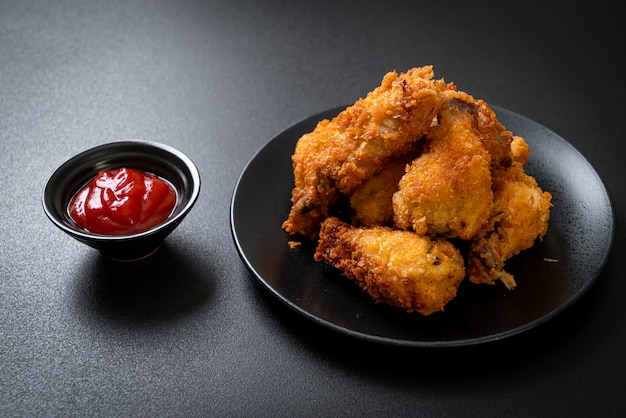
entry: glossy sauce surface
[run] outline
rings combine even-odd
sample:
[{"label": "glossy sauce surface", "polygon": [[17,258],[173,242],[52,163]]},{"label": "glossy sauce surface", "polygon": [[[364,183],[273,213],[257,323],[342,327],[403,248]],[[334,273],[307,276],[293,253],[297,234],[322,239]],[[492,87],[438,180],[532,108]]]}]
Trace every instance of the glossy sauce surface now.
[{"label": "glossy sauce surface", "polygon": [[125,235],[143,232],[165,221],[173,211],[177,199],[175,190],[168,182],[154,175],[129,168],[121,168],[100,172],[86,185],[74,195],[70,202],[68,209],[71,218],[82,228],[93,233],[107,235]]}]

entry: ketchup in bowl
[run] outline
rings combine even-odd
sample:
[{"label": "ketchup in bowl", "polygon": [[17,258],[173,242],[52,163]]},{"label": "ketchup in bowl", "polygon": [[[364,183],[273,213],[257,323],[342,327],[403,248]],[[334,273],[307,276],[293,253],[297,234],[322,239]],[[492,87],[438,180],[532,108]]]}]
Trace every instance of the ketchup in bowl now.
[{"label": "ketchup in bowl", "polygon": [[166,181],[149,173],[127,168],[120,168],[100,172],[85,186],[74,195],[70,202],[68,209],[71,217],[77,225],[92,233],[106,235],[128,235],[143,232],[163,222],[170,216],[176,203],[176,190]]}]

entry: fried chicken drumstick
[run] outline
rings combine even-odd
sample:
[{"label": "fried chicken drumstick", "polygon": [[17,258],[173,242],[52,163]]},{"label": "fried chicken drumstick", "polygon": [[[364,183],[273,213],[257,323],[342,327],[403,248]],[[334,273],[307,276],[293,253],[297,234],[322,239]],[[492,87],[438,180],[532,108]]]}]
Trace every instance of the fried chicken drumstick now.
[{"label": "fried chicken drumstick", "polygon": [[441,104],[441,94],[434,77],[432,65],[413,69],[399,75],[394,71],[385,75],[380,86],[330,120],[320,121],[314,130],[299,139],[292,157],[295,185],[292,191],[292,205],[288,218],[283,224],[283,229],[292,234],[301,234],[313,239],[317,237],[321,222],[328,216],[329,211],[342,195],[349,196],[364,181],[382,170],[391,158],[404,154],[426,133]]},{"label": "fried chicken drumstick", "polygon": [[464,261],[459,250],[446,240],[421,236],[409,231],[394,230],[386,227],[376,227],[362,228],[354,227],[334,217],[329,217],[322,224],[317,249],[314,257],[316,261],[325,261],[338,269],[347,277],[354,280],[362,290],[369,294],[377,302],[384,302],[404,309],[408,312],[416,311],[426,316],[443,309],[448,302],[455,297],[460,283],[465,275]]}]

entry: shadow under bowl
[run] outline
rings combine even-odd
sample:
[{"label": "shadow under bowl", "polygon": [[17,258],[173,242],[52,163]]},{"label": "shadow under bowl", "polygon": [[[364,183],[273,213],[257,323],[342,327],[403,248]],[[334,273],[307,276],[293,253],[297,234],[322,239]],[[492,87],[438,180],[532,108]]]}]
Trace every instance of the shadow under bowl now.
[{"label": "shadow under bowl", "polygon": [[[123,261],[130,261],[144,258],[154,253],[166,237],[178,226],[194,205],[200,192],[200,176],[197,168],[189,157],[170,146],[150,141],[136,140],[130,140],[104,144],[85,151],[73,157],[60,166],[50,177],[43,192],[43,205],[45,213],[56,226],[75,239],[99,251],[110,258]],[[104,235],[92,233],[78,226],[69,214],[68,207],[72,197],[101,171],[116,169],[122,167],[131,168],[156,175],[170,182],[176,190],[177,200],[175,207],[166,221],[145,231],[129,235]]]}]

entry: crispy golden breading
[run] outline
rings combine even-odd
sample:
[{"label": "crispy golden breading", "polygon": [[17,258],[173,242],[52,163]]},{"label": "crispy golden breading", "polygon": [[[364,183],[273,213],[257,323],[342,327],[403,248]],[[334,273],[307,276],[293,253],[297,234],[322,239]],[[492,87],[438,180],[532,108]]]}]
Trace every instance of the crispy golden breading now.
[{"label": "crispy golden breading", "polygon": [[345,223],[334,217],[329,217],[323,222],[315,255],[315,260],[324,261],[337,268],[347,277],[354,280],[362,290],[369,294],[377,302],[384,302],[404,309],[408,312],[416,311],[425,316],[443,310],[446,304],[456,296],[459,285],[465,275],[464,259],[458,249],[448,241],[421,236],[409,231],[401,231],[383,227],[358,228]]},{"label": "crispy golden breading", "polygon": [[508,169],[498,171],[494,176],[493,182],[494,198],[494,214],[488,226],[482,230],[472,239],[468,259],[468,274],[471,282],[481,284],[493,284],[496,280],[500,280],[510,289],[516,286],[514,277],[503,269],[505,261],[522,251],[532,246],[537,239],[541,240],[547,232],[552,197],[550,193],[542,191],[535,179],[525,173],[522,165],[516,162]]},{"label": "crispy golden breading", "polygon": [[407,165],[416,157],[416,153],[410,153],[390,161],[382,171],[362,183],[354,192],[350,197],[350,205],[354,213],[352,219],[352,223],[357,226],[392,226],[393,222],[394,214],[392,202],[392,196],[398,189],[398,182],[405,173]]},{"label": "crispy golden breading", "polygon": [[298,141],[292,158],[295,185],[292,191],[292,205],[288,218],[283,224],[283,229],[292,234],[300,234],[313,238],[317,237],[321,223],[342,195],[349,197],[361,183],[382,170],[391,158],[404,154],[426,133],[441,104],[441,82],[434,81],[432,65],[411,69],[404,73],[390,72],[385,75],[380,86],[330,120],[321,120],[313,131],[302,136]]},{"label": "crispy golden breading", "polygon": [[[387,74],[379,87],[331,120],[320,121],[315,130],[300,137],[292,158],[295,182],[290,213],[281,227],[290,234],[299,234],[318,240],[314,260],[326,262],[354,281],[377,302],[382,302],[424,315],[442,310],[457,293],[458,286],[465,277],[475,284],[492,284],[500,279],[509,290],[516,286],[514,277],[503,269],[505,262],[546,235],[552,205],[550,193],[541,189],[534,178],[525,173],[524,167],[530,155],[529,146],[522,137],[514,135],[503,126],[487,103],[461,91],[452,83],[436,80],[431,66],[424,66],[398,75],[395,71]],[[343,220],[333,215],[340,213]]]},{"label": "crispy golden breading", "polygon": [[[415,159],[399,183],[399,189],[393,196],[394,219],[397,226],[403,229],[413,229],[417,234],[438,235],[453,238],[470,239],[483,227],[490,216],[493,208],[493,199],[491,187],[491,155],[483,144],[485,138],[476,130],[477,122],[482,123],[481,119],[476,117],[476,102],[472,97],[464,93],[448,90],[438,118],[438,124],[428,131],[426,147],[422,155]],[[497,153],[496,147],[492,146]]]},{"label": "crispy golden breading", "polygon": [[[512,144],[515,138],[510,131],[506,130],[504,126],[498,120],[495,113],[484,100],[470,99],[474,101],[470,111],[474,118],[475,128],[480,140],[490,156],[492,174],[496,170],[509,167],[513,159],[512,150]],[[522,148],[517,151],[522,153]],[[521,158],[521,155],[517,157]]]},{"label": "crispy golden breading", "polygon": [[524,166],[530,156],[530,151],[528,145],[522,137],[517,136],[513,136],[513,139],[511,143],[511,158],[512,162],[516,162]]}]

